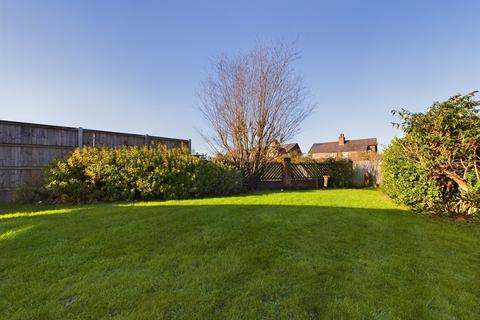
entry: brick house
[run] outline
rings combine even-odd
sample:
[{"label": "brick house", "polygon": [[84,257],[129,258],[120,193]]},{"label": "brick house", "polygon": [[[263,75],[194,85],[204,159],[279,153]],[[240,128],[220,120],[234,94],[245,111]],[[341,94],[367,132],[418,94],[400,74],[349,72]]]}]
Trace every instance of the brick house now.
[{"label": "brick house", "polygon": [[313,144],[308,153],[313,159],[322,160],[330,158],[338,159],[362,160],[371,159],[377,157],[378,144],[376,138],[361,139],[353,140],[346,140],[345,136],[342,132],[339,137],[338,141]]},{"label": "brick house", "polygon": [[302,151],[298,143],[283,144],[279,144],[278,141],[274,141],[271,146],[272,148],[272,156],[276,158],[286,155],[291,156],[289,157],[294,157],[298,156],[299,157],[303,155]]}]

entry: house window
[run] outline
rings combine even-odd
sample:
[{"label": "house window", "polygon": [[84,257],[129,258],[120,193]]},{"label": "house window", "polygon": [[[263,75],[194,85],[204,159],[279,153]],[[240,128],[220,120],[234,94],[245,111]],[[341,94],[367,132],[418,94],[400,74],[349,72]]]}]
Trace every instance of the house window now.
[{"label": "house window", "polygon": [[349,153],[347,152],[342,152],[342,159],[348,159]]}]

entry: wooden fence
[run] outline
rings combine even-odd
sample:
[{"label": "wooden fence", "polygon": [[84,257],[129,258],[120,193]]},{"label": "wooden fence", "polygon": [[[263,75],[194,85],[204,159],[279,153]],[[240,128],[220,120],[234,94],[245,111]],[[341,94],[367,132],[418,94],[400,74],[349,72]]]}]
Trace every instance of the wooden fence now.
[{"label": "wooden fence", "polygon": [[330,171],[328,165],[321,163],[302,163],[296,164],[291,162],[289,158],[285,158],[283,163],[272,163],[268,164],[258,179],[258,188],[263,189],[316,189],[324,187],[324,176],[330,175]]},{"label": "wooden fence", "polygon": [[357,187],[378,186],[382,184],[383,180],[381,170],[382,160],[360,160],[358,161],[353,161],[353,185]]},{"label": "wooden fence", "polygon": [[191,150],[191,141],[187,140],[135,134],[113,132],[70,127],[57,126],[27,123],[7,121],[0,120],[0,201],[6,201],[11,199],[14,191],[23,184],[28,182],[35,176],[41,173],[42,168],[51,163],[54,159],[62,157],[75,148],[85,146],[108,147],[127,146],[137,146],[157,144],[164,145],[169,148],[178,148],[183,147]]},{"label": "wooden fence", "polygon": [[[325,163],[299,163],[295,164],[290,162],[290,159],[285,158],[283,163],[270,163],[264,170],[258,179],[257,187],[261,189],[316,189],[324,187],[324,177],[329,175],[329,185],[335,185],[336,178],[330,166]],[[378,186],[382,184],[381,165],[381,160],[361,160],[361,161],[351,161],[352,178],[351,185],[355,187],[361,187]],[[248,176],[245,180],[248,181]]]}]

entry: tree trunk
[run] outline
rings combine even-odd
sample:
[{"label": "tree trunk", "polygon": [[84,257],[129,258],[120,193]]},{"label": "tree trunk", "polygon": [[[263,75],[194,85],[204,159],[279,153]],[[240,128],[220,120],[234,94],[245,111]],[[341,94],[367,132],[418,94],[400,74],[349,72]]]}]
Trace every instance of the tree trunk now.
[{"label": "tree trunk", "polygon": [[454,181],[458,186],[461,192],[468,192],[468,186],[464,179],[463,179],[457,174],[453,172],[447,172],[447,177]]}]

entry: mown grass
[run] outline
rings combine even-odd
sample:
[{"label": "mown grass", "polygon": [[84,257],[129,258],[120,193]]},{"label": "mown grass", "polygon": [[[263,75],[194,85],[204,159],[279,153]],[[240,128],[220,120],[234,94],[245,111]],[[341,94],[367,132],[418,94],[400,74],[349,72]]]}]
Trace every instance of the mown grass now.
[{"label": "mown grass", "polygon": [[480,227],[476,224],[454,224],[413,214],[393,204],[376,190],[322,190],[303,192],[277,192],[225,198],[128,204],[105,204],[58,208],[32,207],[0,209],[0,319],[248,319],[478,319],[480,312]]}]

